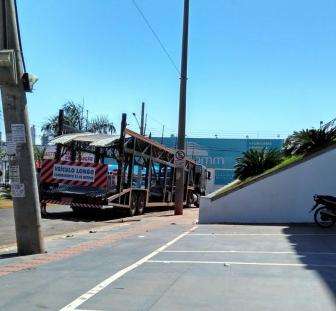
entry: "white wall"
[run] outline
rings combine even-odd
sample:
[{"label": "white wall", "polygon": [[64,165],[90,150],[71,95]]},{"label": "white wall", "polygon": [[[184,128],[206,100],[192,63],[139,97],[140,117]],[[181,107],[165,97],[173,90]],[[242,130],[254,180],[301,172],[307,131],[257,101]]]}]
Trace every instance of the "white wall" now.
[{"label": "white wall", "polygon": [[336,149],[332,149],[309,160],[258,181],[211,202],[211,194],[201,198],[199,217],[199,223],[221,223],[225,222],[244,223],[292,223],[313,222],[313,215],[309,211],[313,205],[313,194],[326,194],[336,196]]},{"label": "white wall", "polygon": [[209,180],[207,180],[206,190],[206,194],[212,193],[213,192],[219,188],[224,186],[219,185],[215,185],[214,183],[215,179],[215,169],[209,168],[206,169],[211,172],[211,179]]}]

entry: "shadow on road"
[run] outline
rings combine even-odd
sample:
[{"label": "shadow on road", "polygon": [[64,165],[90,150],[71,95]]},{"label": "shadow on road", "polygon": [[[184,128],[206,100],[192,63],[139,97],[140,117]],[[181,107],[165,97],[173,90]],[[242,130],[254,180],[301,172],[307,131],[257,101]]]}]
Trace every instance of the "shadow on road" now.
[{"label": "shadow on road", "polygon": [[112,209],[101,210],[97,209],[93,210],[87,210],[79,212],[74,212],[71,210],[67,211],[65,210],[59,211],[55,209],[54,211],[52,208],[48,210],[48,213],[42,218],[49,219],[60,219],[65,221],[76,222],[100,222],[125,218],[127,216],[125,212]]},{"label": "shadow on road", "polygon": [[299,260],[306,265],[306,269],[315,271],[320,277],[328,288],[336,303],[336,228],[326,229],[319,228],[315,225],[305,225],[299,226],[295,225],[284,229],[283,232],[286,236],[294,250],[298,255]]},{"label": "shadow on road", "polygon": [[14,253],[10,253],[0,254],[0,260],[5,259],[17,257],[20,255],[16,252]]},{"label": "shadow on road", "polygon": [[[127,210],[110,208],[104,209],[90,209],[84,210],[77,212],[73,212],[69,207],[69,210],[62,208],[61,210],[58,208],[49,208],[47,214],[43,216],[44,219],[48,219],[50,220],[54,219],[67,221],[72,222],[101,222],[118,221],[124,222],[139,221],[138,217],[129,217]],[[168,208],[152,208],[144,212],[144,217],[149,216],[153,213],[158,212],[162,212],[171,210]],[[169,215],[160,215],[159,217],[171,216]]]}]

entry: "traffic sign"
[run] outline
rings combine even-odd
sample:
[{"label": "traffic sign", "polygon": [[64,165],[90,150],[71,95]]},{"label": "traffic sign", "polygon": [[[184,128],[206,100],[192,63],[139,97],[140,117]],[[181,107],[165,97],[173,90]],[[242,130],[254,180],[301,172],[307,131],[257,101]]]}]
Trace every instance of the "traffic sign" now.
[{"label": "traffic sign", "polygon": [[185,152],[182,150],[177,150],[175,153],[174,158],[174,162],[176,167],[184,167],[185,163]]}]

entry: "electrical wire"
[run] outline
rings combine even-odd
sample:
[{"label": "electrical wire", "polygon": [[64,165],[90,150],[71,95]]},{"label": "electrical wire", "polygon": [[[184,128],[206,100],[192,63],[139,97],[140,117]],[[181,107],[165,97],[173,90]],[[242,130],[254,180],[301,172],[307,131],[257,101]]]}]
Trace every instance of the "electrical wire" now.
[{"label": "electrical wire", "polygon": [[162,41],[151,25],[148,19],[140,7],[137,3],[136,0],[131,0],[133,4],[144,21],[159,44],[163,51],[166,55],[176,71],[180,76],[180,72],[177,65],[176,64],[173,59],[164,45]]}]

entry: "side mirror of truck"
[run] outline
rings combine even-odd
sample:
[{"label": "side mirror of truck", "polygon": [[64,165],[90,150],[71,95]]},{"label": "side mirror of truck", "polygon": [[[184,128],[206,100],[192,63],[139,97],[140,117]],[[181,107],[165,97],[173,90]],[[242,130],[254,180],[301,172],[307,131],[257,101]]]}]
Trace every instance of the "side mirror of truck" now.
[{"label": "side mirror of truck", "polygon": [[205,172],[207,173],[207,180],[211,180],[211,172],[209,171]]}]

